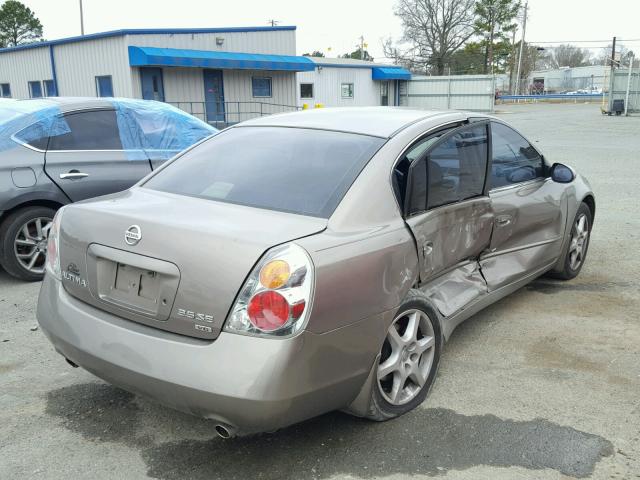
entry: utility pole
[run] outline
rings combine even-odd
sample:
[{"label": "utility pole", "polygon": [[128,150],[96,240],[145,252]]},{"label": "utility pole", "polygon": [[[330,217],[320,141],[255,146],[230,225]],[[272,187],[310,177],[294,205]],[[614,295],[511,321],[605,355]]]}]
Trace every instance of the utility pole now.
[{"label": "utility pole", "polygon": [[81,34],[83,37],[85,33],[84,30],[84,25],[83,6],[83,0],[79,0],[80,20]]},{"label": "utility pole", "polygon": [[613,100],[613,93],[612,91],[615,84],[615,67],[616,61],[615,57],[616,47],[616,38],[614,35],[612,42],[611,62],[610,71],[609,99],[608,104],[608,111],[611,112]]},{"label": "utility pole", "polygon": [[520,89],[520,77],[522,61],[523,51],[525,40],[526,30],[526,26],[528,10],[528,3],[526,1],[524,9],[523,30],[522,38],[520,47],[518,64],[516,80],[516,85],[515,92],[518,96]]},{"label": "utility pole", "polygon": [[362,35],[359,37],[360,41],[360,54],[361,60],[364,60],[364,38]]},{"label": "utility pole", "polygon": [[276,19],[272,19],[267,22],[268,23],[272,26],[270,27],[274,27],[278,25],[279,21],[275,20]]}]

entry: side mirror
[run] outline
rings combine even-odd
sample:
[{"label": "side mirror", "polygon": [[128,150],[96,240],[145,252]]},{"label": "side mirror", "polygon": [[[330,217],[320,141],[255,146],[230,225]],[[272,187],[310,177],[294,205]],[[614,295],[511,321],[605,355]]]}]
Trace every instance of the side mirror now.
[{"label": "side mirror", "polygon": [[565,165],[559,163],[555,163],[551,168],[551,177],[552,181],[559,183],[571,183],[575,179],[575,175],[572,169]]}]

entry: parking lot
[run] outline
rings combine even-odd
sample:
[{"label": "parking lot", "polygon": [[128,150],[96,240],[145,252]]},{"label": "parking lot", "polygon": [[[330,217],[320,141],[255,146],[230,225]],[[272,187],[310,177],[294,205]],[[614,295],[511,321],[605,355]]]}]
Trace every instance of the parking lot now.
[{"label": "parking lot", "polygon": [[226,440],[218,439],[210,422],[170,410],[106,384],[80,369],[72,369],[36,328],[35,311],[39,284],[18,282],[0,271],[0,478],[116,478],[201,479],[404,478],[481,479],[640,478],[640,213],[639,167],[640,155],[640,117],[607,117],[600,114],[598,105],[500,105],[498,114],[519,129],[551,159],[572,165],[589,178],[597,197],[597,213],[587,262],[578,279],[564,283],[543,278],[483,311],[458,328],[445,349],[437,380],[429,398],[420,408],[388,423],[372,423],[336,412],[272,434]]}]

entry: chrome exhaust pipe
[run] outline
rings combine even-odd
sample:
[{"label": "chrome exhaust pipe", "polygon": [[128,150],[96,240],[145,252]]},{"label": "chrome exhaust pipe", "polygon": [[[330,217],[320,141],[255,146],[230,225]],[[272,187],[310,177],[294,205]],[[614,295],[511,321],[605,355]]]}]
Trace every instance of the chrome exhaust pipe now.
[{"label": "chrome exhaust pipe", "polygon": [[227,425],[222,424],[218,424],[214,427],[216,432],[221,438],[226,439],[227,439],[231,438],[235,436],[235,429]]}]

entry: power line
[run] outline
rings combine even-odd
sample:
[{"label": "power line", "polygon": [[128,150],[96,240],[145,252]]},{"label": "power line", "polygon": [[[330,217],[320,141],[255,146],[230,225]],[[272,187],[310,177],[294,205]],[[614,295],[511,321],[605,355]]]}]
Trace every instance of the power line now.
[{"label": "power line", "polygon": [[[600,40],[574,40],[552,41],[530,41],[527,43],[538,44],[560,44],[565,43],[563,44],[572,43],[592,43],[611,42],[611,39],[602,39]],[[619,41],[624,42],[640,42],[640,39],[618,39]]]}]

